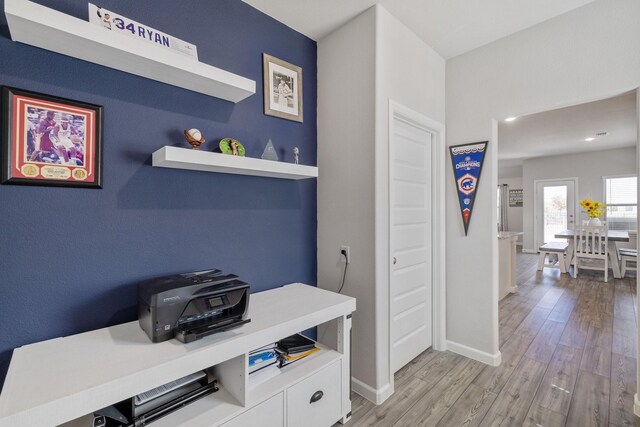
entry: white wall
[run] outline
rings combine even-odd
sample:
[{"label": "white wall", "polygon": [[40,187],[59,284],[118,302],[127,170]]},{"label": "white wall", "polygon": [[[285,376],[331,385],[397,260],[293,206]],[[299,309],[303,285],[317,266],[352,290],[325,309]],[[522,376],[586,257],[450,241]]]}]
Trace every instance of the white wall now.
[{"label": "white wall", "polygon": [[500,164],[498,168],[498,179],[507,178],[515,178],[517,177],[522,178],[523,169],[523,165],[503,166]]},{"label": "white wall", "polygon": [[352,320],[353,377],[372,386],[376,387],[375,270],[374,221],[375,197],[374,193],[375,113],[375,9],[370,9],[318,43],[318,213],[317,255],[318,263],[318,287],[334,291],[338,290],[344,264],[340,263],[340,245],[349,245],[351,250],[351,260],[343,293],[357,298],[357,308]]},{"label": "white wall", "polygon": [[388,246],[389,238],[389,122],[389,99],[443,124],[445,120],[445,60],[381,6],[377,6],[376,63],[376,179],[375,183],[376,205],[376,283],[379,298],[377,298],[378,342],[377,348],[378,354],[384,355],[378,364],[377,383],[383,386],[391,383],[392,379],[389,374],[389,277],[390,259]]},{"label": "white wall", "polygon": [[[604,201],[603,186],[603,176],[637,174],[636,147],[629,148],[591,152],[559,156],[543,157],[526,160],[523,167],[524,201],[524,249],[535,250],[534,221],[534,198],[535,194],[534,181],[538,180],[568,178],[578,177],[578,191],[576,195],[576,203],[583,198],[590,197],[600,201]],[[579,205],[577,211],[578,215],[577,220],[586,219],[580,212]]]},{"label": "white wall", "polygon": [[320,176],[318,180],[318,287],[336,290],[343,266],[339,262],[339,248],[342,244],[351,246],[352,258],[344,293],[357,297],[357,310],[353,318],[353,374],[358,392],[367,389],[378,396],[387,396],[392,389],[392,378],[389,372],[389,336],[388,169],[388,104],[391,99],[437,121],[444,122],[445,108],[444,82],[446,61],[380,6],[375,6],[318,43],[318,163]]},{"label": "white wall", "polygon": [[[524,207],[513,207],[507,206],[507,231],[519,232],[523,232],[523,215]],[[510,178],[498,177],[498,184],[501,185],[505,184],[508,186],[508,190],[523,189],[523,179],[521,175],[520,177],[512,177]],[[518,244],[522,245],[523,239],[522,241],[523,236],[518,236]]]},{"label": "white wall", "polygon": [[[489,147],[468,236],[465,237],[455,197],[453,178],[447,184],[447,261],[447,330],[448,340],[465,345],[482,353],[498,357],[497,253],[496,224],[497,149],[498,145],[496,119],[534,113],[604,98],[629,91],[640,85],[640,0],[598,0],[583,7],[447,61],[446,94],[447,141],[449,145],[489,140]],[[447,175],[453,176],[450,167]]]}]

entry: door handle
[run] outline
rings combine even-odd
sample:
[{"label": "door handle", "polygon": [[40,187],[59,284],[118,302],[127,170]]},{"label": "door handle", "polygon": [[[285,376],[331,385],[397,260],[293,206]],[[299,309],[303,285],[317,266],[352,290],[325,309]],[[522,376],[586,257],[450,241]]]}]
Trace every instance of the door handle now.
[{"label": "door handle", "polygon": [[398,262],[397,261],[396,257],[393,257],[393,263],[394,265]]}]

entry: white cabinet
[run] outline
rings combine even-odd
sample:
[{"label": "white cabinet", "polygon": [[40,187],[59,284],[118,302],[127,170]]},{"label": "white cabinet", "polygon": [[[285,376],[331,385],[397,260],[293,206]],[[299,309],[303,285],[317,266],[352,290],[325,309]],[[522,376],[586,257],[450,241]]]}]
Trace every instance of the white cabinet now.
[{"label": "white cabinet", "polygon": [[302,380],[283,391],[250,409],[222,425],[221,427],[246,427],[250,426],[271,427],[284,427],[286,418],[288,427],[330,427],[342,417],[341,410],[342,401],[341,390],[341,362],[337,360],[328,366]]},{"label": "white cabinet", "polygon": [[221,427],[246,427],[250,426],[271,427],[284,427],[284,392],[279,394],[256,406],[228,422],[223,424]]},{"label": "white cabinet", "polygon": [[287,403],[286,408],[288,427],[326,427],[330,426],[341,417],[340,411],[341,393],[341,367],[339,361],[334,363],[313,375],[301,381],[287,390]]},{"label": "white cabinet", "polygon": [[[52,425],[78,426],[85,425],[88,414],[189,374],[204,369],[211,370],[219,385],[219,390],[153,422],[153,427],[233,427],[242,426],[281,427],[288,420],[287,427],[329,427],[341,419],[347,420],[352,412],[349,393],[351,312],[355,311],[355,299],[302,284],[292,284],[252,295],[249,310],[250,323],[233,330],[219,333],[188,344],[183,344],[173,340],[153,344],[136,321],[68,337],[59,338],[15,349],[0,398],[0,426],[25,427]],[[253,350],[326,322],[336,325],[335,333],[340,339],[332,346],[319,345],[321,350],[279,370],[277,375],[257,385],[247,373],[247,354]],[[318,390],[323,391],[323,398],[309,405],[310,397]]]}]

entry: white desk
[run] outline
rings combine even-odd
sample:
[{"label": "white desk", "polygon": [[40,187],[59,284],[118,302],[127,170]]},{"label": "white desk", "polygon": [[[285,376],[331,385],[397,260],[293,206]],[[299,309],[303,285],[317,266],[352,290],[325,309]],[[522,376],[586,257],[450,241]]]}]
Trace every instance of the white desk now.
[{"label": "white desk", "polygon": [[[609,230],[608,233],[608,243],[609,263],[612,269],[614,278],[622,278],[621,270],[619,262],[617,258],[617,253],[616,242],[629,242],[629,235],[627,231]],[[569,229],[555,235],[556,238],[567,239],[569,244],[567,262],[567,270],[572,263],[573,265],[574,249],[574,230]]]},{"label": "white desk", "polygon": [[[206,426],[220,425],[256,408],[260,404],[276,397],[286,403],[289,398],[286,390],[314,375],[338,364],[339,384],[334,384],[341,397],[330,409],[331,416],[340,415],[330,422],[349,419],[351,408],[349,393],[350,375],[350,344],[351,313],[356,310],[354,298],[301,284],[294,284],[251,295],[249,310],[251,322],[238,328],[212,335],[186,345],[174,339],[153,344],[140,327],[137,321],[67,337],[49,340],[15,349],[0,399],[0,427],[27,427],[57,425],[82,417],[95,411],[199,370],[217,367],[220,390],[154,423],[157,427],[201,426],[206,418]],[[247,373],[247,352],[296,333],[337,318],[338,342],[286,368],[276,377],[252,389]]]}]

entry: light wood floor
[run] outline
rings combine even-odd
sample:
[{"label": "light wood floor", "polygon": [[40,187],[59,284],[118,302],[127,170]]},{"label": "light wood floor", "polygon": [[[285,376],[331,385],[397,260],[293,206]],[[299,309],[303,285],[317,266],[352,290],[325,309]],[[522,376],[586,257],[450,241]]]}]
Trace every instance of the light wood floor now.
[{"label": "light wood floor", "polygon": [[566,426],[640,426],[640,419],[633,416],[633,399],[636,388],[636,332],[637,324],[635,278],[603,282],[602,273],[587,272],[574,279],[555,270],[536,271],[536,255],[518,254],[518,292],[507,297],[499,303],[501,366],[494,368],[449,352],[426,351],[397,373],[395,379],[395,394],[379,407],[353,394],[353,417],[347,426]]}]

